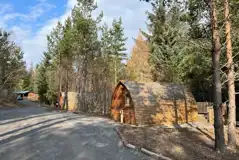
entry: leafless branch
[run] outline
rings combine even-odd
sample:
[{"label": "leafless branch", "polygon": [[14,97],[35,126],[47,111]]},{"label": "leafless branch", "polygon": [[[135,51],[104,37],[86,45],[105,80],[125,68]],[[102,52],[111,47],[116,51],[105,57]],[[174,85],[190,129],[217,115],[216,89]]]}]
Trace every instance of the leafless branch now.
[{"label": "leafless branch", "polygon": [[221,87],[222,86],[229,81],[227,80],[225,80],[225,81],[221,83]]},{"label": "leafless branch", "polygon": [[[226,63],[222,65],[221,68],[221,69],[227,66],[227,63]],[[239,52],[232,57],[233,59],[237,56],[239,55]],[[238,63],[238,61],[236,62],[234,62],[234,64]]]},{"label": "leafless branch", "polygon": [[220,69],[222,70],[223,68],[227,66],[227,63],[226,63],[222,65]]},{"label": "leafless branch", "polygon": [[221,70],[220,70],[222,74],[222,75],[221,79],[226,78],[227,78],[227,74]]},{"label": "leafless branch", "polygon": [[234,80],[239,80],[239,73],[235,73],[234,78],[236,79]]},{"label": "leafless branch", "polygon": [[237,53],[232,57],[233,59],[237,56],[239,55],[239,52]]}]

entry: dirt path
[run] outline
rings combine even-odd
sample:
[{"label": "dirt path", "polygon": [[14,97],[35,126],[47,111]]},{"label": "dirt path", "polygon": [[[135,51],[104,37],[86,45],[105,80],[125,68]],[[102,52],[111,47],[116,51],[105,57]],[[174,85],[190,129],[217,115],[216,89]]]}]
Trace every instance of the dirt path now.
[{"label": "dirt path", "polygon": [[78,160],[135,160],[143,159],[147,160],[151,158],[141,153],[124,148],[114,129],[116,125],[111,121],[103,118],[87,117],[82,115],[78,115],[70,113],[62,113],[54,111],[51,112],[35,104],[35,106],[21,108],[8,110],[0,110],[0,157],[4,160],[26,160],[31,159],[38,160]]}]

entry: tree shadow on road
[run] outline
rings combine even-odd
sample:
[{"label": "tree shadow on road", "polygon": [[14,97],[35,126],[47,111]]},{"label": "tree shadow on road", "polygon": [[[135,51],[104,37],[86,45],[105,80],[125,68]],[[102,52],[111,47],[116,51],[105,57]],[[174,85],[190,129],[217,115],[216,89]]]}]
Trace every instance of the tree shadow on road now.
[{"label": "tree shadow on road", "polygon": [[32,102],[24,102],[27,103],[31,103],[26,106],[27,107],[21,108],[17,108],[5,110],[4,109],[0,109],[0,124],[3,125],[13,123],[20,121],[26,120],[28,119],[40,117],[45,116],[51,114],[57,114],[56,110],[55,112],[54,109],[55,108],[44,107],[40,107],[39,104]]},{"label": "tree shadow on road", "polygon": [[51,122],[52,121],[61,120],[62,118],[62,120],[66,118],[64,117],[58,117],[56,118],[48,119],[40,122],[29,125],[24,126],[24,127],[9,131],[2,134],[0,134],[0,137],[6,136],[14,133],[17,132],[30,128],[32,128],[32,127],[47,123]]},{"label": "tree shadow on road", "polygon": [[29,120],[34,118],[38,118],[52,115],[56,115],[58,113],[53,112],[55,113],[50,112],[52,113],[48,113],[36,115],[32,114],[34,115],[29,115],[23,118],[9,119],[11,120],[8,119],[0,120],[0,124],[3,125],[9,124],[22,121]]},{"label": "tree shadow on road", "polygon": [[[117,160],[126,159],[131,159],[135,160],[142,159],[149,160],[149,157],[138,152],[131,151],[125,148],[124,147],[113,128],[115,126],[113,122],[106,119],[101,118],[87,117],[79,115],[72,115],[63,119],[54,119],[57,121],[50,120],[37,123],[39,124],[43,124],[42,126],[26,131],[22,128],[14,131],[10,131],[4,134],[5,135],[10,134],[8,137],[0,141],[0,154],[3,159],[42,159],[46,160],[57,159],[102,159],[109,160],[113,159]],[[25,131],[21,133],[17,133],[20,131]],[[11,134],[15,132],[15,135],[11,135]]]}]

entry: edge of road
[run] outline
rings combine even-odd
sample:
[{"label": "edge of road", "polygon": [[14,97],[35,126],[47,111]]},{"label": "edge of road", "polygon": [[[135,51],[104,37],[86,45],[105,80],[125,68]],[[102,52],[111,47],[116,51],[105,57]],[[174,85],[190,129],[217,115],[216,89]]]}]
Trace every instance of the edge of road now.
[{"label": "edge of road", "polygon": [[172,159],[161,154],[156,153],[151,151],[144,148],[136,147],[136,146],[129,143],[128,143],[121,133],[117,127],[115,127],[115,130],[118,135],[120,138],[120,139],[125,147],[130,149],[139,151],[143,153],[153,157],[162,159],[163,160],[172,160]]}]

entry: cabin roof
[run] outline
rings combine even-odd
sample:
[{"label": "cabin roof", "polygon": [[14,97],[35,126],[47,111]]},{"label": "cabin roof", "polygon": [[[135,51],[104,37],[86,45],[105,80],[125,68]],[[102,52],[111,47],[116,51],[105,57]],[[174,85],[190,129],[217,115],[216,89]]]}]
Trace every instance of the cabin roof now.
[{"label": "cabin roof", "polygon": [[118,85],[117,86],[121,85],[121,84],[126,87],[126,88],[130,93],[130,94],[135,106],[140,106],[144,105],[145,106],[152,105],[156,105],[159,100],[181,100],[179,99],[185,100],[187,96],[188,97],[192,97],[194,99],[192,95],[184,85],[168,83],[160,83],[154,82],[144,83],[132,81],[120,81]]},{"label": "cabin roof", "polygon": [[17,91],[12,93],[21,94],[25,94],[31,92],[29,91]]}]

